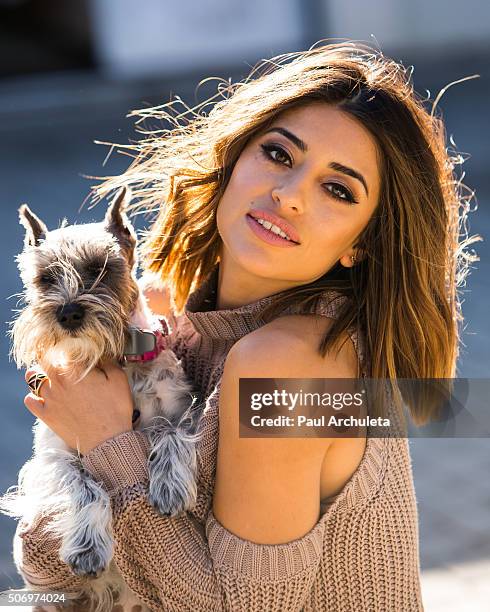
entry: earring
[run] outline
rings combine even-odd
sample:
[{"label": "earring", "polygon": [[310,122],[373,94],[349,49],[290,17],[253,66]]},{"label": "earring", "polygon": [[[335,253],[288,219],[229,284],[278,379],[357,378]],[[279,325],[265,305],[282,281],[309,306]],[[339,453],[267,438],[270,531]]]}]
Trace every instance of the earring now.
[{"label": "earring", "polygon": [[357,256],[353,255],[349,258],[351,258],[351,261],[353,265],[356,263],[356,257]]}]

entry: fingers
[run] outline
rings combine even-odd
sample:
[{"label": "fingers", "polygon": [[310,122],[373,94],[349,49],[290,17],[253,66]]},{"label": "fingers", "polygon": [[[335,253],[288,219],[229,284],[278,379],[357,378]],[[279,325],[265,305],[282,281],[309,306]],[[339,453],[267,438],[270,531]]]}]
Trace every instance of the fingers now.
[{"label": "fingers", "polygon": [[[44,407],[45,399],[35,394],[31,390],[24,398],[24,404],[29,411],[36,417],[40,418]],[[25,371],[25,379],[26,384],[30,378],[36,374],[45,374],[45,373],[38,363],[34,363]],[[40,394],[42,390],[44,393],[51,387],[51,381],[48,379],[39,390]]]},{"label": "fingers", "polygon": [[110,379],[116,380],[120,380],[122,382],[127,381],[127,374],[121,365],[121,364],[116,361],[106,361],[96,368],[98,372],[105,377],[106,381]]},{"label": "fingers", "polygon": [[44,368],[39,364],[35,363],[30,366],[26,371],[24,376],[26,384],[32,376],[36,374],[40,374],[46,376],[48,379],[50,388],[54,384],[58,385],[63,386],[64,378],[63,374],[54,367]]},{"label": "fingers", "polygon": [[[29,394],[24,398],[24,403],[29,410],[34,414],[42,408],[45,402],[46,394],[51,388],[52,382],[49,377],[38,364],[34,364],[28,368],[25,374],[25,380],[30,390]],[[45,397],[40,397],[42,392]],[[36,376],[40,377],[36,380]]]},{"label": "fingers", "polygon": [[109,380],[109,377],[106,371],[108,369],[106,365],[102,366],[96,366],[96,369],[102,373],[104,374],[106,380]]},{"label": "fingers", "polygon": [[25,375],[25,379],[26,383],[34,374],[45,374],[42,369],[38,364],[32,364],[26,371]]},{"label": "fingers", "polygon": [[99,366],[107,372],[109,372],[122,369],[118,361],[114,360],[106,360],[99,364]]},{"label": "fingers", "polygon": [[24,397],[24,404],[29,411],[35,416],[38,417],[40,416],[44,406],[44,399],[35,395],[34,393],[30,393]]}]

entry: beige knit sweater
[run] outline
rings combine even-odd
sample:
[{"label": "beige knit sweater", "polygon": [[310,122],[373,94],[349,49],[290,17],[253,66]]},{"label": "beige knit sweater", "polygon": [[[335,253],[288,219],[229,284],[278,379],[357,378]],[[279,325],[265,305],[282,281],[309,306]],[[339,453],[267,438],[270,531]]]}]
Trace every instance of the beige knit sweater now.
[{"label": "beige knit sweater", "polygon": [[[171,317],[171,346],[182,362],[187,374],[201,393],[204,404],[201,420],[202,436],[198,448],[198,499],[194,510],[176,518],[160,517],[146,501],[148,444],[144,434],[134,431],[126,432],[106,441],[84,456],[83,465],[111,493],[115,542],[115,561],[130,588],[152,611],[200,611],[286,612],[300,610],[308,612],[409,612],[423,610],[420,593],[417,514],[407,439],[369,439],[361,465],[340,493],[322,503],[320,520],[305,536],[286,544],[261,545],[241,539],[223,527],[213,516],[212,501],[218,442],[218,404],[224,361],[233,343],[259,326],[251,316],[271,301],[270,297],[230,310],[215,310],[219,263],[205,282],[189,297],[182,317]],[[42,520],[27,530],[20,521],[15,537],[17,567],[31,583],[48,590],[75,590],[84,582],[57,558],[58,542],[44,533]],[[362,337],[353,331],[351,335],[365,373]],[[334,318],[336,307],[322,302],[317,312]]]}]

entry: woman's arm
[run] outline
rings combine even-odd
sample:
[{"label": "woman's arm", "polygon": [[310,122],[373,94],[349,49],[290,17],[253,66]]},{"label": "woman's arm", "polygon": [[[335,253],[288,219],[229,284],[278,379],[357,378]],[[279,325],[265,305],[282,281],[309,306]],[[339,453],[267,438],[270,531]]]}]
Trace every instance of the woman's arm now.
[{"label": "woman's arm", "polygon": [[[50,533],[45,529],[50,519],[49,515],[44,517],[39,516],[35,522],[29,526],[21,519],[18,523],[13,541],[14,561],[20,574],[23,576],[24,580],[34,588],[48,588],[52,590],[65,590],[78,591],[86,584],[86,580],[74,575],[70,568],[58,559],[60,542]],[[145,274],[138,280],[139,288],[143,291],[152,312],[166,316],[171,316],[170,296],[168,289],[157,282],[157,278],[153,275]]]},{"label": "woman's arm", "polygon": [[147,502],[147,482],[126,486],[127,480],[116,483],[115,474],[110,474],[108,465],[123,462],[126,478],[137,463],[140,468],[146,465],[146,454],[123,453],[121,443],[92,453],[84,465],[116,496],[114,509],[115,557],[116,563],[126,582],[135,593],[153,609],[214,611],[229,610],[248,612],[280,612],[301,610],[309,593],[321,559],[324,525],[321,521],[304,536],[294,541],[279,545],[258,544],[241,538],[229,530],[216,519],[212,511],[208,515],[204,532],[188,512],[174,518],[160,517]]},{"label": "woman's arm", "polygon": [[[220,439],[216,492],[220,498],[215,506],[220,512],[220,521],[213,511],[208,516],[203,534],[188,513],[172,519],[157,516],[146,500],[147,478],[138,484],[128,479],[135,465],[142,469],[146,466],[146,453],[123,452],[120,445],[108,444],[95,449],[82,460],[86,468],[115,496],[114,526],[117,544],[115,552],[116,563],[131,588],[142,598],[144,585],[136,574],[144,575],[156,597],[152,604],[157,609],[165,602],[172,602],[170,609],[229,610],[301,610],[309,593],[321,559],[324,524],[319,521],[319,477],[321,465],[329,441],[325,439],[243,440],[238,438],[238,416],[237,392],[239,378],[269,371],[273,375],[289,376],[295,369],[299,377],[312,373],[312,363],[307,351],[290,337],[265,335],[235,344],[226,360],[223,374],[215,393],[208,400],[207,411],[218,409],[224,422],[220,432],[231,440]],[[111,467],[125,462],[125,481]],[[284,369],[285,348],[293,355]],[[249,443],[245,453],[241,442]],[[234,466],[231,472],[227,466],[231,460]]]},{"label": "woman's arm", "polygon": [[[116,364],[104,363],[104,372],[93,369],[82,381],[76,382],[52,368],[49,372],[49,384],[42,385],[42,398],[30,393],[24,398],[24,403],[37,418],[42,419],[72,450],[79,449],[80,453],[85,454],[105,441],[122,433],[132,431],[133,400],[126,372]],[[46,529],[53,515],[38,516],[31,525],[20,519],[14,538],[14,560],[20,573],[31,586],[47,590],[62,590],[79,591],[88,580],[78,578],[59,558],[60,540]],[[26,381],[32,372],[37,371],[37,367],[25,373]],[[101,409],[111,405],[111,410]]]},{"label": "woman's arm", "polygon": [[82,589],[87,583],[87,579],[76,576],[69,567],[60,560],[59,553],[61,542],[51,533],[44,531],[50,517],[39,517],[29,528],[22,519],[18,522],[13,541],[13,558],[18,571],[23,578],[26,584],[34,590],[69,592],[75,597],[81,594]]},{"label": "woman's arm", "polygon": [[[321,559],[324,523],[318,520],[319,494],[319,474],[322,456],[321,445],[327,446],[327,440],[310,440],[310,446],[303,440],[292,440],[301,444],[295,445],[286,440],[288,463],[281,466],[284,454],[267,455],[267,445],[261,444],[260,457],[239,455],[235,461],[235,469],[247,475],[246,491],[261,491],[260,506],[252,520],[248,520],[250,508],[248,495],[240,500],[231,481],[238,482],[232,473],[227,475],[226,466],[234,446],[240,449],[240,438],[230,415],[237,414],[237,387],[239,377],[256,375],[256,370],[246,366],[251,363],[262,372],[276,372],[275,376],[290,377],[295,363],[299,366],[305,355],[298,343],[290,338],[288,344],[288,370],[271,370],[271,364],[284,362],[284,344],[262,335],[262,348],[257,336],[234,346],[228,357],[220,383],[208,400],[207,410],[219,410],[225,417],[222,431],[231,438],[221,442],[218,463],[216,509],[224,525],[210,512],[203,533],[189,513],[171,519],[159,516],[147,502],[148,474],[147,470],[148,442],[141,432],[125,432],[97,446],[82,458],[83,465],[109,490],[113,503],[113,526],[115,537],[115,560],[127,584],[153,609],[186,610],[299,610],[308,596]],[[62,563],[45,554],[37,563],[39,569],[43,561],[49,565],[43,571],[48,589],[67,578]],[[34,550],[36,534],[32,532],[23,538],[28,550]],[[297,539],[283,544],[267,544],[271,535],[274,541],[284,542],[285,529]],[[299,484],[301,473],[313,488],[291,487],[291,480]],[[305,515],[296,511],[305,504],[305,498],[314,500]],[[322,360],[323,376],[337,376],[329,372],[328,361]],[[286,491],[286,498],[277,498],[277,490]],[[280,520],[286,513],[299,519]],[[226,512],[228,502],[233,509],[232,513]],[[298,376],[307,375],[300,368]],[[261,469],[250,469],[252,463]],[[313,471],[318,478],[310,478]],[[271,484],[271,473],[276,481]]]}]

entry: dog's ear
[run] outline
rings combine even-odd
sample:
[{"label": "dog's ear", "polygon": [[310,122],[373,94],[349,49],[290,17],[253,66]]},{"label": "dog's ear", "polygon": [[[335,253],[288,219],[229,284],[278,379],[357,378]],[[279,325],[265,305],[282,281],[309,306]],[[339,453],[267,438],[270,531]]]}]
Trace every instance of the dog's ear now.
[{"label": "dog's ear", "polygon": [[48,230],[44,222],[31,211],[27,204],[22,204],[18,210],[19,214],[19,220],[26,230],[24,242],[25,246],[38,246],[40,238],[46,237]]},{"label": "dog's ear", "polygon": [[106,213],[104,222],[106,229],[114,235],[118,241],[127,259],[131,269],[132,269],[135,263],[136,257],[135,249],[137,241],[136,233],[125,212],[126,209],[131,199],[131,192],[127,187],[123,187],[116,196],[110,205]]}]

